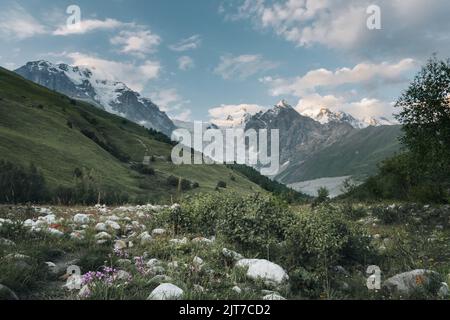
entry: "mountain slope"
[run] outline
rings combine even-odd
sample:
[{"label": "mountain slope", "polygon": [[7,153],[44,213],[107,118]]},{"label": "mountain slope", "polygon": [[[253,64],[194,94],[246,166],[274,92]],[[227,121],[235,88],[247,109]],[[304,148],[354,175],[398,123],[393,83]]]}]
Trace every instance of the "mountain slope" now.
[{"label": "mountain slope", "polygon": [[109,112],[126,118],[132,121],[154,129],[163,133],[170,137],[171,133],[175,126],[165,113],[161,111],[151,100],[142,97],[136,92],[127,87],[124,83],[120,82],[103,79],[97,75],[95,71],[84,67],[70,66],[66,64],[55,64],[45,61],[30,62],[14,71],[29,80],[75,99],[86,101],[96,106]]},{"label": "mountain slope", "polygon": [[[26,80],[16,74],[0,68],[0,158],[21,165],[35,164],[52,187],[73,185],[75,168],[92,171],[101,186],[127,192],[134,196],[146,197],[149,201],[166,200],[177,193],[176,187],[170,186],[166,179],[172,174],[200,184],[200,188],[187,192],[208,191],[214,190],[219,180],[225,181],[229,189],[245,193],[261,190],[258,186],[247,179],[222,165],[205,165],[200,167],[192,165],[175,166],[167,160],[172,148],[170,141],[156,133],[127,120],[111,114],[80,101],[76,101]],[[130,168],[132,163],[142,163],[144,156],[153,156],[155,161],[150,163],[156,172],[154,176],[148,177]],[[231,175],[237,178],[233,181],[229,179]]]},{"label": "mountain slope", "polygon": [[297,160],[293,160],[291,165],[276,178],[283,183],[293,183],[325,177],[340,177],[345,176],[364,177],[376,172],[377,166],[381,161],[391,156],[400,150],[400,144],[398,138],[401,134],[401,126],[383,126],[375,127],[371,126],[364,129],[353,131],[338,141],[327,147],[311,155],[305,159]]}]

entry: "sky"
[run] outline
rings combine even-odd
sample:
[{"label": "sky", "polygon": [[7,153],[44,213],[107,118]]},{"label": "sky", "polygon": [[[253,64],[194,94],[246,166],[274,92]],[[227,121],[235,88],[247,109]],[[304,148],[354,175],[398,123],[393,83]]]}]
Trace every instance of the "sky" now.
[{"label": "sky", "polygon": [[[129,87],[150,98],[173,118],[184,120],[218,120],[229,114],[238,116],[244,109],[252,113],[268,108],[284,98],[300,112],[316,112],[322,107],[348,112],[359,118],[384,116],[392,119],[393,104],[423,64],[434,53],[443,58],[450,57],[450,4],[445,0],[200,0],[191,1],[171,0],[113,0],[83,1],[37,0],[16,1],[2,0],[0,4],[0,65],[13,71],[29,61],[40,60],[93,67],[105,77],[126,83]],[[71,4],[79,7],[81,20],[75,29],[70,24],[73,11],[66,12]]]}]

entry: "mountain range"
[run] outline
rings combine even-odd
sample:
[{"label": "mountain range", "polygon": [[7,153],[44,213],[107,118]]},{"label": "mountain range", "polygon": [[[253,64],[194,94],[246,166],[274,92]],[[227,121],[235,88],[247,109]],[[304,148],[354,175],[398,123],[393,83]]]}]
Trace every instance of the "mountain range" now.
[{"label": "mountain range", "polygon": [[138,93],[130,89],[127,85],[122,82],[103,79],[92,69],[76,66],[70,66],[66,64],[56,64],[46,61],[32,61],[14,71],[29,80],[75,99],[88,102],[106,111],[120,116],[149,128],[151,128],[170,136],[175,127],[171,119],[154,104],[150,99],[143,97]]},{"label": "mountain range", "polygon": [[[271,178],[294,187],[301,182],[324,178],[332,178],[350,176],[360,180],[376,172],[378,163],[398,151],[400,146],[398,140],[402,128],[386,118],[375,118],[357,119],[349,113],[322,108],[316,113],[306,112],[300,113],[285,100],[282,100],[271,108],[252,114],[243,109],[238,118],[233,114],[224,114],[219,126],[213,123],[206,123],[204,128],[217,128],[272,129],[280,129],[280,161],[282,165],[279,173]],[[33,61],[16,70],[16,73],[34,82],[75,99],[88,102],[98,108],[120,116],[144,126],[161,132],[170,137],[173,130],[179,128],[193,129],[193,122],[172,120],[149,99],[143,97],[120,82],[102,79],[91,69],[84,67],[55,64],[45,61]]]}]

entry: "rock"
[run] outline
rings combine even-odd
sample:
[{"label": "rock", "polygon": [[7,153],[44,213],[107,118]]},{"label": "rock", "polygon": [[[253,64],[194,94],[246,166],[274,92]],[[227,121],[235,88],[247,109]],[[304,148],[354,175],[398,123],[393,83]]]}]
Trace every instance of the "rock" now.
[{"label": "rock", "polygon": [[166,230],[161,228],[156,229],[152,230],[152,236],[160,236],[165,234],[166,232]]},{"label": "rock", "polygon": [[31,219],[28,219],[23,222],[24,227],[31,228],[35,226],[35,221]]},{"label": "rock", "polygon": [[153,240],[149,233],[146,231],[142,233],[139,237],[141,241],[141,245],[149,244]]},{"label": "rock", "polygon": [[194,256],[193,263],[195,265],[200,266],[204,263],[203,259],[199,258],[201,257],[196,256],[195,258]]},{"label": "rock", "polygon": [[39,218],[44,221],[49,225],[54,224],[57,222],[56,216],[53,214],[49,214],[49,215],[42,217]]},{"label": "rock", "polygon": [[200,244],[204,244],[209,245],[213,243],[213,240],[208,239],[203,237],[197,237],[192,240],[193,243]]},{"label": "rock", "polygon": [[247,276],[254,280],[261,279],[270,283],[278,285],[283,283],[289,279],[289,277],[284,269],[280,266],[267,260],[261,259],[240,259],[236,264],[237,267],[247,267]]},{"label": "rock", "polygon": [[12,290],[5,286],[1,284],[0,285],[0,300],[19,300],[19,299],[15,293]]},{"label": "rock", "polygon": [[125,281],[130,281],[132,278],[131,274],[123,270],[119,270],[116,275],[116,279],[118,280]]},{"label": "rock", "polygon": [[184,238],[180,239],[171,239],[169,242],[172,244],[178,245],[182,245],[187,244],[188,240],[185,236]]},{"label": "rock", "polygon": [[117,250],[123,250],[127,248],[127,245],[125,241],[121,240],[117,240],[116,242],[115,240],[114,249]]},{"label": "rock", "polygon": [[96,233],[95,239],[98,240],[109,240],[111,239],[111,235],[106,232],[101,232],[97,234]]},{"label": "rock", "polygon": [[87,224],[90,222],[90,219],[88,215],[84,214],[76,214],[73,218],[73,220],[75,223],[80,225]]},{"label": "rock", "polygon": [[4,238],[0,238],[0,245],[9,246],[15,246],[16,244],[12,241],[8,239]]},{"label": "rock", "polygon": [[148,267],[152,267],[161,265],[161,263],[158,259],[152,258],[154,259],[150,259],[146,264]]},{"label": "rock", "polygon": [[406,296],[409,296],[422,286],[430,284],[431,277],[439,277],[439,274],[433,271],[422,269],[418,269],[408,272],[398,274],[388,279],[384,282],[382,287],[387,290],[391,293],[395,293]]},{"label": "rock", "polygon": [[285,298],[277,294],[273,293],[271,294],[269,294],[263,297],[263,300],[286,300]]},{"label": "rock", "polygon": [[120,225],[116,222],[112,220],[107,220],[106,222],[105,220],[105,225],[108,227],[112,228],[113,230],[117,231],[121,229]]},{"label": "rock", "polygon": [[107,227],[105,223],[99,223],[95,226],[95,230],[98,232],[102,232],[102,231],[106,232],[107,231]]},{"label": "rock", "polygon": [[55,263],[51,262],[45,262],[45,263],[47,266],[50,272],[56,274],[57,272],[57,265]]},{"label": "rock", "polygon": [[174,262],[170,262],[168,263],[168,267],[174,269],[178,268],[179,265],[177,261],[172,261]]},{"label": "rock", "polygon": [[449,287],[447,283],[443,282],[442,282],[438,292],[438,295],[439,297],[444,299],[448,297],[450,292],[449,291]]},{"label": "rock", "polygon": [[223,248],[222,253],[225,257],[231,259],[235,261],[238,261],[244,259],[244,257],[240,254],[234,251],[230,250],[226,248]]},{"label": "rock", "polygon": [[84,230],[80,231],[73,231],[70,235],[71,238],[75,240],[83,240],[84,238]]},{"label": "rock", "polygon": [[147,300],[176,300],[180,299],[183,295],[183,290],[177,286],[170,283],[165,283],[160,285],[152,291]]},{"label": "rock", "polygon": [[149,270],[152,273],[156,275],[161,275],[165,273],[165,271],[164,267],[160,266],[152,266],[154,267],[150,267]]},{"label": "rock", "polygon": [[64,233],[57,229],[51,228],[49,228],[48,231],[50,234],[58,237],[63,237],[64,235]]},{"label": "rock", "polygon": [[234,286],[231,290],[237,293],[237,294],[241,294],[242,293],[242,289],[240,287],[236,286]]}]

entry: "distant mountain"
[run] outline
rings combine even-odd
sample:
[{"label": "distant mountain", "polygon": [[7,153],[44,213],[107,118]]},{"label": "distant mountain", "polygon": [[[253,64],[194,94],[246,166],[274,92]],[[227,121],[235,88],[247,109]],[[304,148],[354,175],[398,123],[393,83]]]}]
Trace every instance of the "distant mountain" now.
[{"label": "distant mountain", "polygon": [[331,122],[345,122],[351,124],[354,128],[361,129],[366,128],[370,126],[395,125],[395,122],[384,117],[375,118],[373,117],[368,117],[360,119],[356,118],[350,114],[342,111],[332,111],[327,108],[321,108],[317,113],[309,111],[302,112],[302,115],[307,116],[323,124]]},{"label": "distant mountain", "polygon": [[108,80],[103,79],[96,74],[95,70],[84,67],[72,66],[65,64],[53,64],[47,61],[36,61],[30,62],[14,71],[25,78],[48,88],[66,95],[72,98],[89,102],[97,107],[114,114],[121,116],[146,127],[154,129],[170,136],[175,126],[166,114],[160,110],[156,104],[127,87],[127,85],[121,82]]}]

